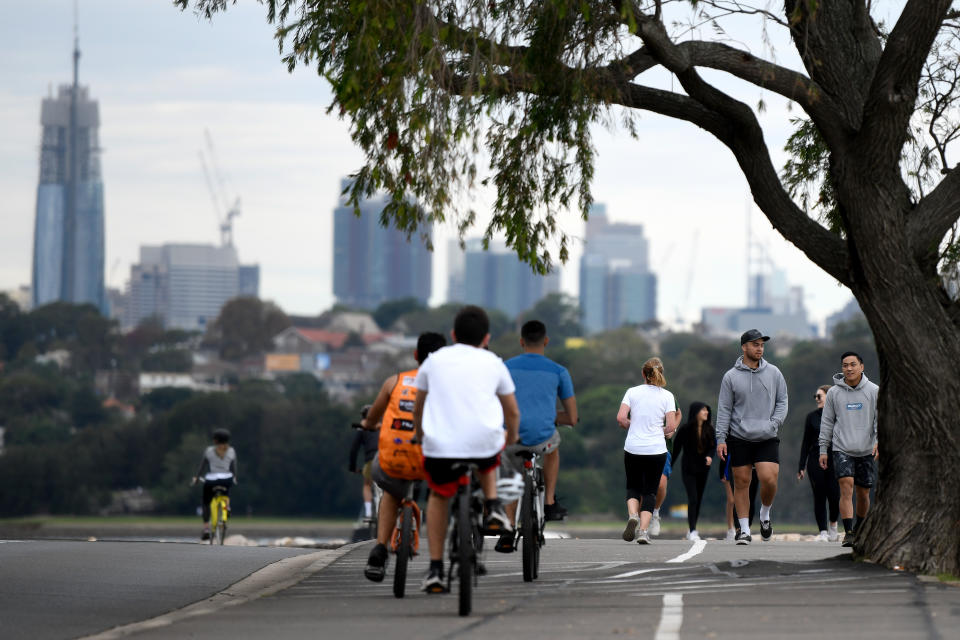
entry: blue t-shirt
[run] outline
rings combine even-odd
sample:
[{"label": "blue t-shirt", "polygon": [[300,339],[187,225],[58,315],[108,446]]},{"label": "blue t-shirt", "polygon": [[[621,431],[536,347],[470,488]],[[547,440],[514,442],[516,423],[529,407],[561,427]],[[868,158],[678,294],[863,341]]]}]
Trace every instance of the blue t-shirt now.
[{"label": "blue t-shirt", "polygon": [[505,361],[516,388],[515,394],[521,415],[519,429],[520,443],[531,446],[545,441],[551,437],[555,429],[556,407],[557,398],[562,400],[574,396],[572,380],[566,368],[539,354],[525,353]]}]

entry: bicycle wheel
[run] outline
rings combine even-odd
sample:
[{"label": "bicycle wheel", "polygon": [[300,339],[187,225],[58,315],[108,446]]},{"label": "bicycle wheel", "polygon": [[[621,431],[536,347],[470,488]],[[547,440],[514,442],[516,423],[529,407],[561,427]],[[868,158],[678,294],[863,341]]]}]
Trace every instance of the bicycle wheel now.
[{"label": "bicycle wheel", "polygon": [[458,557],[459,583],[459,616],[466,616],[471,613],[472,605],[472,590],[475,571],[475,559],[472,516],[470,506],[471,500],[468,487],[460,487],[459,492],[457,521],[458,533]]},{"label": "bicycle wheel", "polygon": [[413,509],[409,504],[402,507],[400,522],[400,538],[396,553],[396,564],[395,568],[393,590],[395,597],[404,598],[408,562],[412,553],[413,539]]},{"label": "bicycle wheel", "polygon": [[218,501],[217,510],[218,515],[214,538],[216,544],[220,545],[224,544],[226,526],[224,509],[222,501]]},{"label": "bicycle wheel", "polygon": [[536,577],[539,552],[539,537],[537,529],[537,516],[534,504],[534,488],[532,478],[525,473],[524,478],[524,487],[521,506],[521,518],[522,556],[523,578],[525,582],[532,582]]}]

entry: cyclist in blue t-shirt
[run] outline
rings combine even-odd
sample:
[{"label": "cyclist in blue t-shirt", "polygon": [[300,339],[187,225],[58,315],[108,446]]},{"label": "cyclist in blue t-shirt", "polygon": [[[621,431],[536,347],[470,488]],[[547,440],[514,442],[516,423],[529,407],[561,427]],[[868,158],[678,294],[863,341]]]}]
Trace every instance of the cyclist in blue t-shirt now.
[{"label": "cyclist in blue t-shirt", "polygon": [[[559,468],[559,450],[560,437],[555,426],[559,424],[574,425],[579,420],[572,381],[567,369],[546,357],[544,352],[549,340],[544,323],[532,319],[522,326],[520,343],[524,353],[505,362],[516,387],[516,398],[520,411],[519,442],[517,446],[535,450],[542,455],[545,486],[545,520],[560,520],[567,515],[567,510],[555,500],[555,493]],[[505,455],[504,466],[516,467],[518,463],[515,455]],[[508,506],[508,515],[512,515],[515,505]],[[556,409],[558,398],[563,408],[560,412]]]}]

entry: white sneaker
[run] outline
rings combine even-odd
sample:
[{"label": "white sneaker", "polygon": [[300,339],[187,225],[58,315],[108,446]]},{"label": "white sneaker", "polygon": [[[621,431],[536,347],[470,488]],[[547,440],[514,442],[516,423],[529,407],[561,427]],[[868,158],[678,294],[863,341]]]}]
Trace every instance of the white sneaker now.
[{"label": "white sneaker", "polygon": [[827,542],[829,539],[829,535],[827,530],[821,530],[819,534],[815,537],[815,541],[820,542]]},{"label": "white sneaker", "polygon": [[736,529],[732,528],[727,531],[724,541],[731,542],[735,541],[736,533]]},{"label": "white sneaker", "polygon": [[648,530],[649,536],[658,536],[661,531],[661,519],[659,514],[652,515],[650,524]]},{"label": "white sneaker", "polygon": [[640,530],[637,535],[637,543],[641,545],[646,545],[651,544],[651,540],[649,534],[647,530]]},{"label": "white sneaker", "polygon": [[691,541],[695,541],[700,540],[700,536],[696,530],[691,530],[687,535],[687,539]]},{"label": "white sneaker", "polygon": [[830,524],[828,531],[828,538],[827,538],[829,542],[837,542],[839,539],[839,534],[838,529],[836,524]]}]

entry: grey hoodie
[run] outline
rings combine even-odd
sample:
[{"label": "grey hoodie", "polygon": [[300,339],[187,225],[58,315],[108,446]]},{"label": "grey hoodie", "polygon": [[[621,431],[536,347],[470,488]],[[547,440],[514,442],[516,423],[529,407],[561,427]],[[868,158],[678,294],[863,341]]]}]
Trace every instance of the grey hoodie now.
[{"label": "grey hoodie", "polygon": [[722,380],[718,403],[716,434],[717,444],[724,444],[728,436],[748,441],[762,441],[778,437],[779,428],[786,416],[788,407],[788,397],[785,379],[778,368],[761,358],[757,369],[752,369],[744,364],[742,355],[732,368],[726,372]]},{"label": "grey hoodie", "polygon": [[879,387],[863,374],[860,382],[854,389],[845,382],[843,374],[838,373],[833,376],[835,385],[829,389],[825,400],[819,438],[820,453],[825,454],[832,442],[833,449],[857,457],[872,455],[877,442],[877,401]]}]

